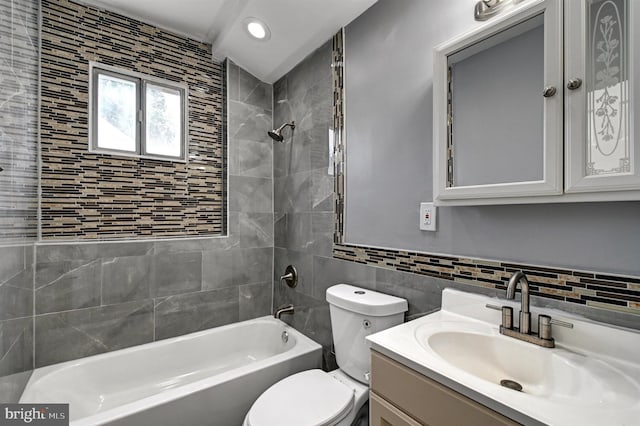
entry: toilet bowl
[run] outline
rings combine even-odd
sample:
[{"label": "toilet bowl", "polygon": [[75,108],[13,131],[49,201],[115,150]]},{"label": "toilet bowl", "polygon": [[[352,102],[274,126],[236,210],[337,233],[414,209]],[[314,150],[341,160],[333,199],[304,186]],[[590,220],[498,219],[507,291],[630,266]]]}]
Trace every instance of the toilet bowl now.
[{"label": "toilet bowl", "polygon": [[352,424],[361,406],[368,400],[368,386],[353,380],[338,369],[328,373],[318,369],[314,369],[295,374],[284,379],[275,384],[262,394],[253,405],[245,419],[244,426],[288,425],[339,426],[348,426]]},{"label": "toilet bowl", "polygon": [[338,369],[330,372],[314,369],[292,375],[278,382],[265,391],[254,403],[245,418],[243,426],[351,426],[368,425],[367,406],[369,388],[368,383],[370,362],[368,345],[364,337],[402,323],[407,306],[406,300],[396,297],[344,284],[340,284],[327,289],[327,300],[330,305],[331,324]]}]

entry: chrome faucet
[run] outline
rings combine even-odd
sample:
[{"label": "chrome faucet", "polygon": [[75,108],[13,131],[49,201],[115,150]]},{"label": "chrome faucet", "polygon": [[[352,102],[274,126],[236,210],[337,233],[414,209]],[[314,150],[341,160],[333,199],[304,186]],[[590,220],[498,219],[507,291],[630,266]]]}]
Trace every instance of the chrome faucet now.
[{"label": "chrome faucet", "polygon": [[514,300],[516,288],[520,283],[521,289],[521,310],[519,316],[519,329],[520,333],[529,334],[531,331],[531,318],[530,309],[529,286],[528,280],[522,271],[518,271],[513,275],[509,281],[506,293],[507,299]]},{"label": "chrome faucet", "polygon": [[499,306],[488,304],[485,307],[502,311],[502,323],[499,329],[501,334],[531,343],[544,347],[551,348],[555,347],[555,341],[552,336],[551,331],[551,324],[558,325],[569,328],[573,328],[573,324],[553,319],[547,315],[538,315],[538,335],[532,333],[531,328],[530,298],[529,291],[529,283],[525,275],[522,271],[518,271],[510,278],[507,289],[506,294],[507,299],[514,300],[517,286],[520,284],[521,290],[521,310],[519,316],[520,321],[519,328],[513,327],[513,309],[509,306]]},{"label": "chrome faucet", "polygon": [[282,314],[294,314],[294,307],[292,304],[288,304],[282,306],[276,310],[274,314],[274,318],[279,319],[281,319]]}]

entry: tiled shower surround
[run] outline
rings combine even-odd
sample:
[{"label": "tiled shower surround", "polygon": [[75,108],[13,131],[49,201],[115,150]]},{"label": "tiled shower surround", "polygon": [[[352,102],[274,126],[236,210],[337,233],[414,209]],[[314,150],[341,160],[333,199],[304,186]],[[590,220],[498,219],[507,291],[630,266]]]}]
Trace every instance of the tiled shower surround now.
[{"label": "tiled shower surround", "polygon": [[[179,36],[122,15],[65,0],[43,0],[41,134],[42,169],[41,232],[45,240],[120,239],[141,237],[204,236],[224,234],[224,192],[226,187],[223,158],[224,148],[222,127],[223,71],[221,65],[212,60],[210,45]],[[89,61],[96,62],[188,85],[188,163],[136,158],[88,152],[89,117],[88,111],[89,86]]]},{"label": "tiled shower surround", "polygon": [[264,130],[271,126],[271,87],[230,62],[227,66],[228,92],[229,237],[147,241],[48,244],[37,245],[35,292],[35,363],[36,367],[118,349],[270,314],[272,302],[273,227],[271,161],[272,145]]},{"label": "tiled shower surround", "polygon": [[13,402],[18,399],[33,367],[33,245],[37,232],[37,107],[38,79],[38,11],[37,2],[22,0],[5,0],[0,3],[0,166],[0,263],[0,402]]}]

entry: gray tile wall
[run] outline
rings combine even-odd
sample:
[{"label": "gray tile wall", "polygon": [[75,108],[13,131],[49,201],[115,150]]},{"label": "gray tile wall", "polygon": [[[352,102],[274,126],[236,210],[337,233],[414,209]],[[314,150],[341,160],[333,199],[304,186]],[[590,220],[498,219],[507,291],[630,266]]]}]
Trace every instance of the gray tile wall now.
[{"label": "gray tile wall", "polygon": [[0,335],[0,402],[16,402],[30,376],[33,365],[33,242],[37,234],[36,218],[37,206],[37,111],[38,89],[38,3],[26,0],[0,1]]},{"label": "gray tile wall", "polygon": [[154,341],[269,314],[272,306],[273,244],[273,206],[272,145],[266,134],[272,123],[272,88],[229,61],[227,65],[228,100],[229,237],[211,238],[156,241],[45,244],[37,245],[35,291],[35,363],[38,367]]},{"label": "gray tile wall", "polygon": [[[274,84],[274,127],[294,119],[298,125],[292,137],[286,138],[284,143],[275,145],[274,153],[275,233],[274,268],[274,306],[292,302],[296,308],[294,316],[283,316],[284,320],[324,346],[324,368],[331,369],[336,367],[334,357],[331,353],[332,336],[328,305],[325,300],[326,289],[334,284],[347,283],[406,298],[409,303],[408,319],[440,309],[442,289],[449,287],[471,292],[504,297],[502,291],[457,283],[447,280],[381,268],[332,258],[333,230],[333,177],[329,172],[329,145],[328,132],[332,123],[331,43],[326,43]],[[531,302],[538,306],[547,306],[583,315],[593,319],[639,329],[637,316],[589,308],[569,303],[533,297]],[[279,285],[279,277],[289,263],[295,265],[299,273],[299,285],[294,289]]]}]

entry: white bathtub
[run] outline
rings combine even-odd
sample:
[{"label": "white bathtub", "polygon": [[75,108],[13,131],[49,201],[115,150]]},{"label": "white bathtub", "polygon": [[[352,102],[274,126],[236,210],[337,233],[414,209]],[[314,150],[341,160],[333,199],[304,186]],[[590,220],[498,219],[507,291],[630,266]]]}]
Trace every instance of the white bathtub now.
[{"label": "white bathtub", "polygon": [[[321,346],[280,321],[269,316],[255,319],[130,348],[36,369],[29,381],[20,402],[45,403],[70,403],[71,426],[110,424],[126,426],[149,425],[175,425],[196,426],[203,425],[230,426],[241,425],[246,412],[261,393],[278,380],[297,372],[321,366]],[[283,332],[287,333],[288,341],[284,343]]]}]

